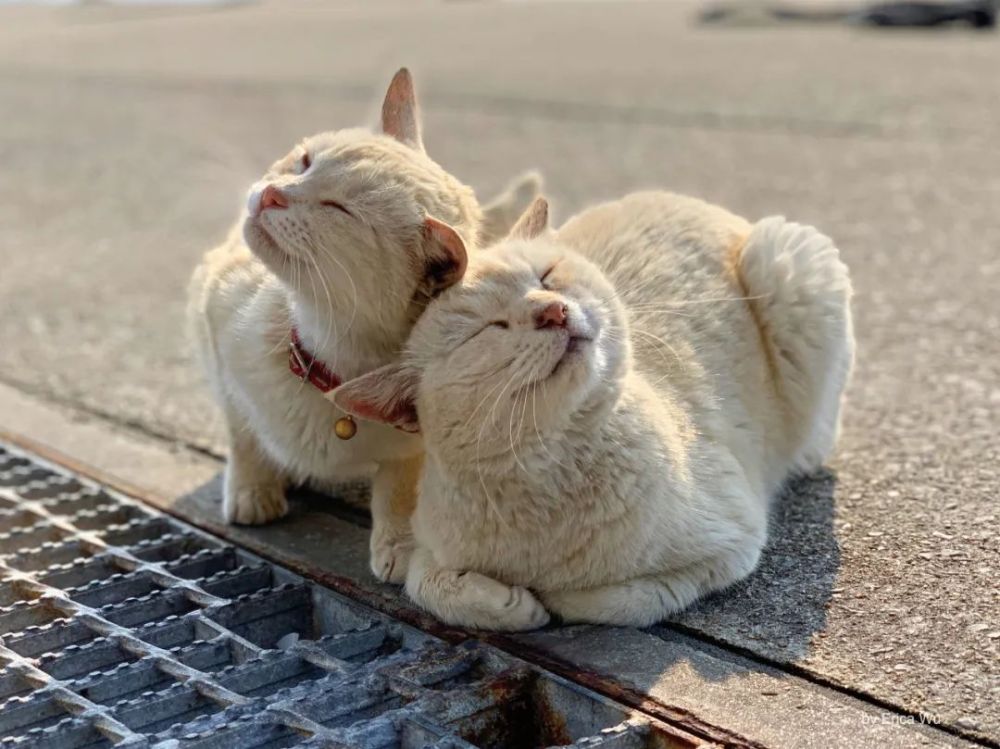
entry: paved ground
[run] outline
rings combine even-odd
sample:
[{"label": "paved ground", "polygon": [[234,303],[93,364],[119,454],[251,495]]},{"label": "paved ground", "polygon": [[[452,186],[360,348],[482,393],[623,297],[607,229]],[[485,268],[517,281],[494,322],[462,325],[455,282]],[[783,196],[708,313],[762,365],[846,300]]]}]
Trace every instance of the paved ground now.
[{"label": "paved ground", "polygon": [[801,485],[776,508],[773,549],[750,584],[699,606],[680,620],[687,629],[792,668],[796,673],[938,721],[961,735],[1000,744],[1000,512],[996,504],[1000,439],[1000,309],[994,291],[1000,279],[1000,154],[995,145],[1000,107],[1000,42],[995,35],[881,33],[828,29],[700,29],[689,24],[694,2],[378,3],[240,5],[229,9],[0,8],[0,381],[189,444],[220,451],[218,422],[185,353],[182,331],[183,290],[197,257],[231,222],[247,182],[303,133],[363,121],[372,111],[388,74],[401,63],[413,66],[425,99],[427,148],[449,168],[487,194],[522,167],[544,172],[560,218],[595,199],[654,184],[699,195],[754,218],[777,212],[819,225],[837,239],[856,279],[859,358],[841,449],[828,474]]}]

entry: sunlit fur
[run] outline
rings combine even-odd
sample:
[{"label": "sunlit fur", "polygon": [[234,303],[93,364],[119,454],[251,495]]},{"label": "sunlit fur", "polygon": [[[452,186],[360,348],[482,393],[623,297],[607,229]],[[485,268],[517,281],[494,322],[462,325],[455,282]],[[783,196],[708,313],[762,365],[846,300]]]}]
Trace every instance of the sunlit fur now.
[{"label": "sunlit fur", "polygon": [[[603,410],[618,399],[622,374],[629,366],[629,346],[624,333],[624,311],[607,280],[594,265],[554,243],[514,241],[478,257],[462,282],[446,293],[411,337],[408,362],[423,372],[420,406],[421,428],[426,435],[447,435],[448,460],[477,474],[495,462],[501,473],[522,458],[520,445],[537,441],[539,434],[560,433],[571,426],[581,411]],[[537,329],[532,316],[554,300],[567,305],[568,327]],[[573,351],[566,353],[570,338],[575,338]]]},{"label": "sunlit fur", "polygon": [[[264,523],[286,513],[285,486],[305,482],[323,486],[377,471],[373,488],[373,569],[382,578],[393,577],[393,543],[408,544],[407,538],[384,530],[382,512],[390,498],[403,496],[419,469],[420,439],[377,424],[364,424],[350,442],[334,438],[333,423],[344,414],[308,383],[299,382],[288,370],[288,345],[293,325],[307,349],[345,380],[369,371],[398,356],[409,330],[430,297],[425,217],[453,226],[472,253],[480,242],[482,222],[504,232],[537,189],[537,177],[527,176],[483,212],[471,190],[445,171],[419,146],[366,130],[348,129],[309,137],[276,162],[250,190],[245,210],[224,244],[208,253],[193,277],[190,290],[190,316],[200,358],[226,419],[231,450],[224,483],[224,515],[228,522]],[[288,207],[259,211],[261,192],[269,185],[279,188]]]},{"label": "sunlit fur", "polygon": [[[853,361],[849,277],[831,241],[811,228],[773,218],[752,224],[706,203],[665,193],[644,193],[583,212],[553,236],[504,244],[473,260],[465,281],[439,297],[416,326],[396,382],[411,380],[428,455],[414,525],[417,546],[406,581],[409,595],[449,623],[513,630],[540,626],[552,611],[567,620],[646,625],[678,612],[700,596],[744,578],[755,568],[765,541],[768,503],[789,475],[817,467],[834,446],[841,396]],[[570,309],[570,329],[592,339],[550,374],[565,347],[565,331],[531,325],[531,307],[550,298],[563,299]],[[542,289],[541,275],[552,265],[555,269]],[[508,329],[488,324],[507,320]]]},{"label": "sunlit fur", "polygon": [[[353,335],[394,350],[408,332],[422,299],[417,293],[422,274],[422,221],[427,214],[456,228],[468,247],[476,247],[482,212],[471,189],[446,172],[423,152],[386,136],[375,137],[368,130],[354,129],[326,133],[308,139],[278,162],[250,189],[243,233],[249,247],[295,294],[297,321],[323,335],[311,343],[320,355],[340,337]],[[266,185],[278,187],[289,202],[288,208],[252,215]],[[309,154],[310,166],[303,171],[303,154]]]}]

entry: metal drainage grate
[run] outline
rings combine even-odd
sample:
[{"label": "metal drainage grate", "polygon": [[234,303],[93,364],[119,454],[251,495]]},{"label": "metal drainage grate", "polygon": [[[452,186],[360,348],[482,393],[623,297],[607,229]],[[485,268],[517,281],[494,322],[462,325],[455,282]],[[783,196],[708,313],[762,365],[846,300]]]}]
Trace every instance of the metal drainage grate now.
[{"label": "metal drainage grate", "polygon": [[448,645],[136,503],[7,445],[0,448],[0,746],[65,748],[114,746],[170,748],[193,747],[538,747],[558,745],[625,748],[667,745],[669,739],[641,715],[483,644]]}]

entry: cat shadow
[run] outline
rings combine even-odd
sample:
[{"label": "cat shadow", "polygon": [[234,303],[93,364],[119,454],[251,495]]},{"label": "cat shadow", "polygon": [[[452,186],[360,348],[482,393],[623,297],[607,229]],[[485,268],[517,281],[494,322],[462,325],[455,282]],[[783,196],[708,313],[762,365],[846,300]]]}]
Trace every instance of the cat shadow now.
[{"label": "cat shadow", "polygon": [[243,531],[256,529],[263,530],[272,526],[296,526],[313,519],[314,515],[322,517],[335,517],[366,530],[371,529],[371,516],[367,508],[370,492],[368,483],[361,481],[341,484],[329,492],[307,486],[291,487],[287,493],[290,511],[287,517],[263,526],[242,526],[224,525],[221,516],[221,511],[224,471],[220,470],[210,479],[170,502],[169,510],[183,519],[205,528],[211,528],[220,535],[228,537]]},{"label": "cat shadow", "polygon": [[671,619],[644,629],[554,623],[544,629],[516,636],[517,641],[531,650],[570,666],[570,671],[589,673],[670,702],[675,691],[689,689],[721,700],[722,692],[701,691],[705,685],[716,684],[723,688],[732,683],[766,683],[767,679],[783,680],[790,675],[785,667],[807,657],[814,637],[825,629],[827,607],[832,598],[841,555],[834,531],[834,502],[837,477],[826,469],[791,483],[773,505],[769,525],[769,541],[756,571],[742,582],[705,598]]},{"label": "cat shadow", "polygon": [[[837,476],[827,469],[792,482],[772,506],[769,527],[769,541],[757,570],[744,581],[703,599],[674,618],[641,631],[585,625],[568,626],[556,624],[515,638],[526,644],[557,652],[568,646],[572,661],[582,656],[596,672],[623,656],[633,635],[652,635],[665,643],[656,656],[646,650],[644,667],[633,673],[633,683],[640,688],[652,688],[661,676],[683,662],[707,681],[720,682],[754,671],[775,672],[774,664],[794,663],[807,656],[814,637],[825,629],[827,607],[832,598],[842,555],[833,530]],[[348,577],[364,588],[377,588],[404,607],[409,605],[399,590],[377,584],[367,570],[367,536],[371,518],[363,504],[369,490],[365,483],[346,485],[331,494],[303,488],[290,491],[290,516],[264,527],[220,526],[221,475],[174,501],[172,510],[186,519],[259,552],[301,550],[309,566]],[[331,552],[329,538],[337,536],[336,553]],[[307,538],[318,535],[321,541],[313,545]]]},{"label": "cat shadow", "polygon": [[841,559],[840,548],[834,532],[836,474],[827,468],[809,476],[794,480],[774,503],[769,521],[769,541],[756,571],[746,579],[723,591],[704,598],[681,614],[652,628],[653,632],[680,631],[717,644],[735,646],[767,659],[779,662],[795,662],[807,656],[814,637],[825,629],[828,606],[832,598]]}]

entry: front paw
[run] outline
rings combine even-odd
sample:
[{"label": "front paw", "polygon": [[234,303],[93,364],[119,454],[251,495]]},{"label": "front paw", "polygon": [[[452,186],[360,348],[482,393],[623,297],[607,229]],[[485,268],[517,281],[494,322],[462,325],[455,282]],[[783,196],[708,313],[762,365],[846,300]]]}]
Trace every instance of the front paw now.
[{"label": "front paw", "polygon": [[549,613],[533,594],[528,589],[518,586],[507,586],[491,578],[472,572],[463,574],[463,581],[473,595],[473,605],[477,612],[477,622],[472,625],[480,628],[507,631],[520,631],[536,629],[545,626],[550,620]]},{"label": "front paw", "polygon": [[283,517],[289,510],[283,486],[275,484],[227,484],[224,495],[223,510],[225,521],[230,524],[253,525],[261,525]]},{"label": "front paw", "polygon": [[372,572],[379,581],[400,584],[405,581],[414,547],[413,537],[408,533],[379,533],[373,532],[370,544],[370,564]]}]

